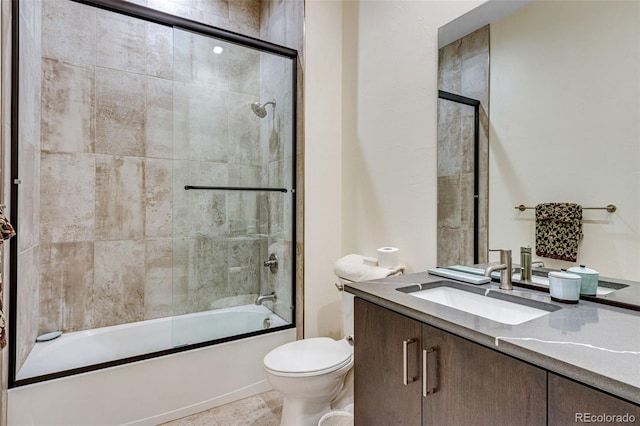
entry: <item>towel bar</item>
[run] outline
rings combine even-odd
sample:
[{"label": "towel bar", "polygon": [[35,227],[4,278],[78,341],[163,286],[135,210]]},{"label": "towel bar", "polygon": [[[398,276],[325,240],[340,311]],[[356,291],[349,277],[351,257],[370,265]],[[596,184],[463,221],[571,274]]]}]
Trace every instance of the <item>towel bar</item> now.
[{"label": "towel bar", "polygon": [[[607,210],[607,212],[611,213],[616,212],[617,208],[614,204],[610,204],[605,207],[584,207],[581,209],[586,210]],[[535,207],[530,207],[520,204],[522,205],[516,206],[515,205],[515,209],[517,209],[520,211],[524,211],[528,209],[535,209]]]}]

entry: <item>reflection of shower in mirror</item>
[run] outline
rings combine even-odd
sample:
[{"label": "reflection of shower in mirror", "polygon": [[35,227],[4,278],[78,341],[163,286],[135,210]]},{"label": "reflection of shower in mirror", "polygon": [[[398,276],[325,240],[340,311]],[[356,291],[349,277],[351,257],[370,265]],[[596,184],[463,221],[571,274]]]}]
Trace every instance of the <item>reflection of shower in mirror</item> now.
[{"label": "reflection of shower in mirror", "polygon": [[273,102],[272,100],[263,104],[258,103],[260,102],[255,102],[251,104],[251,108],[254,113],[260,118],[262,118],[266,117],[267,113],[266,106],[270,104],[271,104],[275,107],[276,103],[274,99]]}]

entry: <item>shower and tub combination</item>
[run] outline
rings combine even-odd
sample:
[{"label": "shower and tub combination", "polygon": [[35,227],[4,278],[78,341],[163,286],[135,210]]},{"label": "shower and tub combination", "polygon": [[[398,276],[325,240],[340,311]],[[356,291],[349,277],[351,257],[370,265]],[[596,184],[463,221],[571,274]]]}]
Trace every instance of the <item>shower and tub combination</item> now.
[{"label": "shower and tub combination", "polygon": [[[9,423],[52,424],[110,423],[153,424],[269,389],[262,372],[262,357],[273,348],[295,339],[296,215],[296,50],[207,25],[167,12],[117,0],[14,1],[14,69],[11,216],[19,234],[11,249],[10,370]],[[67,413],[71,400],[77,412]]]}]

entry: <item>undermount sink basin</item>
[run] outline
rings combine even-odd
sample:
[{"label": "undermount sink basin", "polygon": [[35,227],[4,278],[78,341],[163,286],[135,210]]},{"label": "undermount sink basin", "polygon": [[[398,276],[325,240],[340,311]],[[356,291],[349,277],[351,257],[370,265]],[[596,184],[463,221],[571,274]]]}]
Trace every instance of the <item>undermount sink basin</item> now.
[{"label": "undermount sink basin", "polygon": [[442,305],[508,325],[517,325],[546,315],[562,308],[556,305],[524,298],[489,289],[473,287],[450,281],[438,281],[433,283],[421,284],[416,284],[398,289],[398,291]]}]

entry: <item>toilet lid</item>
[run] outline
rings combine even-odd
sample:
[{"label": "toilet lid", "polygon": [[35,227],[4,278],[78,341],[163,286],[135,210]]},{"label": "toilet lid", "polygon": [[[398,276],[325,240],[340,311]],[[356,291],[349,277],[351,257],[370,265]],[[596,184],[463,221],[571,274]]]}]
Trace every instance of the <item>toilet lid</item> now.
[{"label": "toilet lid", "polygon": [[327,370],[334,370],[341,367],[349,362],[352,356],[352,352],[347,345],[342,345],[338,342],[330,338],[324,337],[304,339],[288,343],[277,348],[268,353],[264,359],[264,366],[273,371],[285,373],[304,373],[319,372]]}]

